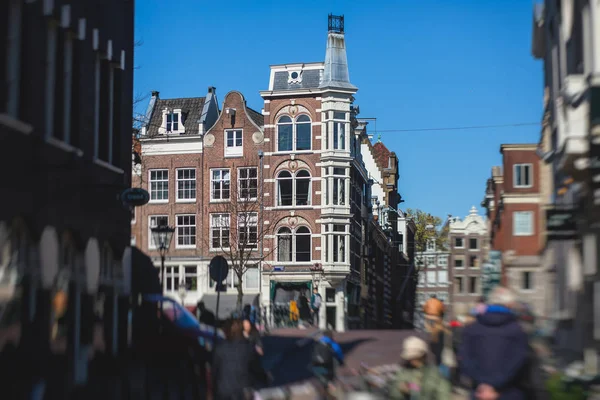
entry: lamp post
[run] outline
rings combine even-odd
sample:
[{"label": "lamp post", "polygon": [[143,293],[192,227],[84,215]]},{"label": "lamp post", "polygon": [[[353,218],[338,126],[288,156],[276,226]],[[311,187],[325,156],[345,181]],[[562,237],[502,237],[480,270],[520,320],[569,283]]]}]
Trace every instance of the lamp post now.
[{"label": "lamp post", "polygon": [[171,227],[164,225],[163,225],[152,228],[151,229],[152,236],[155,243],[159,252],[161,259],[161,267],[160,276],[162,290],[164,291],[165,256],[170,246],[173,234],[175,229]]}]

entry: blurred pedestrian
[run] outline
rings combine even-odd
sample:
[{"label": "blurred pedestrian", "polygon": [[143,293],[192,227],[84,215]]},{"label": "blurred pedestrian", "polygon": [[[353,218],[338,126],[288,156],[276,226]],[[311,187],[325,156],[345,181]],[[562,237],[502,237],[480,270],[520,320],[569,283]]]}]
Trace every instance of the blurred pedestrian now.
[{"label": "blurred pedestrian", "polygon": [[319,326],[320,310],[322,302],[322,299],[317,287],[313,287],[313,293],[311,297],[311,304],[312,322],[313,326],[317,327],[318,328]]},{"label": "blurred pedestrian", "polygon": [[214,327],[216,322],[215,316],[212,312],[207,309],[206,308],[205,303],[201,301],[200,300],[197,304],[197,311],[196,309],[198,321],[203,324]]},{"label": "blurred pedestrian", "polygon": [[451,387],[449,382],[441,376],[437,366],[429,363],[428,358],[429,349],[427,343],[422,339],[415,336],[411,336],[404,340],[401,356],[402,365],[390,383],[388,390],[389,398],[395,400],[408,400],[417,398],[420,400],[446,400],[451,398]]},{"label": "blurred pedestrian", "polygon": [[330,394],[334,389],[333,382],[336,376],[338,365],[344,364],[344,356],[341,348],[337,342],[335,342],[332,331],[326,330],[313,345],[312,364],[312,368],[315,375],[320,381]]},{"label": "blurred pedestrian", "polygon": [[244,338],[242,321],[238,320],[233,320],[228,333],[227,341],[218,345],[215,349],[212,371],[214,393],[213,400],[236,400],[245,399],[248,391],[264,386],[267,380],[265,372],[261,365],[260,358],[254,347],[249,341]]},{"label": "blurred pedestrian", "polygon": [[431,297],[426,303],[424,308],[425,314],[425,330],[428,335],[428,339],[429,345],[435,358],[435,362],[444,377],[450,380],[452,371],[456,366],[456,358],[452,344],[452,334],[449,328],[444,325],[445,307],[443,303],[435,297]]},{"label": "blurred pedestrian", "polygon": [[263,347],[261,339],[260,334],[255,326],[250,319],[247,318],[243,320],[243,334],[246,339],[254,346],[257,352],[260,356],[264,355]]},{"label": "blurred pedestrian", "polygon": [[484,313],[477,316],[477,321],[466,327],[463,332],[461,346],[459,354],[460,368],[473,382],[472,393],[474,398],[484,400],[524,400],[528,398],[521,384],[525,378],[529,352],[527,336],[521,327],[513,310],[516,302],[516,297],[513,292],[504,287],[496,287],[490,295],[487,308]]}]

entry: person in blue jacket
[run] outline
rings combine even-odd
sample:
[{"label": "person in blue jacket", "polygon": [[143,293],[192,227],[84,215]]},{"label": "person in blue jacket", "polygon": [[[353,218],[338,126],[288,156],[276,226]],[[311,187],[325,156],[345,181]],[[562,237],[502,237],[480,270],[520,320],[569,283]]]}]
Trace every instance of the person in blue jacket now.
[{"label": "person in blue jacket", "polygon": [[522,328],[516,315],[513,311],[516,301],[516,296],[508,289],[504,287],[497,287],[490,295],[487,308],[482,314],[478,315],[476,321],[464,329],[459,354],[460,370],[473,381],[472,399],[485,400],[527,400],[527,393],[523,385],[523,381],[527,374],[529,355],[529,349],[528,336]]},{"label": "person in blue jacket", "polygon": [[343,352],[340,346],[333,338],[333,333],[330,331],[325,331],[314,344],[313,348],[312,363],[312,367],[315,374],[326,388],[332,390],[331,385],[336,375],[336,367],[344,363],[344,357]]}]

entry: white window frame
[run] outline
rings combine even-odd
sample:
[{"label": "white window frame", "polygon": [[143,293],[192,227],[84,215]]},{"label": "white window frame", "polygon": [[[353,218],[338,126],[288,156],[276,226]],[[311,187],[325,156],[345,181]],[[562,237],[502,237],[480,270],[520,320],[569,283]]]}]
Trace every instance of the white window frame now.
[{"label": "white window frame", "polygon": [[[466,261],[464,256],[455,256],[454,261],[454,263],[453,268],[462,270],[463,269],[466,267]],[[461,260],[462,262],[462,266],[459,267],[455,265],[457,260]]]},{"label": "white window frame", "polygon": [[[534,223],[534,215],[533,211],[514,211],[513,214],[513,222],[512,220],[513,225],[512,229],[513,236],[533,236],[535,232]],[[529,230],[525,231],[517,232],[517,221],[518,217],[525,217],[526,215],[529,219]]]},{"label": "white window frame", "polygon": [[[176,214],[175,217],[175,247],[180,249],[191,248],[196,248],[197,236],[197,219],[195,214]],[[193,238],[193,244],[179,244],[180,232],[180,228],[185,231],[186,229],[193,230],[193,234],[187,235],[183,235]],[[184,219],[187,218],[193,218],[194,225],[188,224],[180,224],[180,218]]]},{"label": "white window frame", "polygon": [[[199,271],[198,265],[191,264],[185,265],[187,264],[182,264],[180,267],[180,276],[184,276],[182,277],[184,278],[179,280],[182,281],[186,284],[186,290],[192,292],[197,292],[199,289],[199,282],[198,269]],[[196,288],[195,289],[188,287],[186,279],[188,278],[195,278],[196,282]],[[191,273],[193,272],[188,273],[185,268],[194,268],[195,272]]]},{"label": "white window frame", "polygon": [[[477,255],[470,255],[468,256],[469,262],[468,268],[471,269],[476,269],[480,268],[481,264],[481,257],[480,257]],[[476,266],[472,266],[471,263],[471,258],[474,257],[475,257],[476,262]]]},{"label": "white window frame", "polygon": [[[478,251],[479,249],[479,239],[477,238],[470,237],[469,239],[468,237],[469,243],[469,250],[472,251]],[[475,248],[471,248],[471,240],[475,240],[476,242],[476,246]]]},{"label": "white window frame", "polygon": [[[428,270],[426,271],[427,275],[427,287],[434,287],[438,285],[437,278],[437,274],[435,270]],[[429,278],[431,277],[435,278],[433,280],[434,282]]]},{"label": "white window frame", "polygon": [[[258,167],[239,167],[237,173],[238,195],[238,201],[255,201],[258,196],[258,184],[259,186],[258,177]],[[256,192],[256,196],[251,197],[247,198],[242,196],[242,192],[245,190],[251,192],[254,188]],[[256,171],[256,178],[250,178],[250,171],[252,170]],[[247,177],[243,178],[241,176],[241,171],[243,170],[247,171]],[[242,182],[247,182],[246,188],[242,189]],[[254,180],[256,183],[256,185],[253,189],[251,185]]]},{"label": "white window frame", "polygon": [[[465,284],[465,276],[454,276],[454,293],[457,294],[464,294]],[[460,286],[457,281],[459,278],[461,283]]]},{"label": "white window frame", "polygon": [[[332,131],[333,138],[333,142],[332,142],[334,150],[346,150],[346,140],[349,133],[350,132],[346,132],[347,122],[347,111],[333,111],[332,120],[333,118],[333,133]],[[337,113],[344,113],[344,120],[335,117]]]},{"label": "white window frame", "polygon": [[[259,269],[258,265],[255,267],[249,267],[247,268],[245,273],[244,274],[243,281],[244,289],[250,291],[258,291],[260,288],[260,276]],[[257,284],[256,287],[249,286],[247,283],[248,282],[247,275],[249,271],[256,271],[256,280]]]},{"label": "white window frame", "polygon": [[[459,249],[464,249],[465,247],[465,242],[464,237],[454,237],[454,248]],[[459,246],[456,245],[456,240],[459,239],[460,239],[462,244]]]},{"label": "white window frame", "polygon": [[[468,284],[467,293],[471,295],[474,295],[479,294],[480,290],[479,286],[481,282],[480,281],[477,276],[469,276],[468,279]],[[471,283],[474,278],[475,280],[475,291],[471,291]]]},{"label": "white window frame", "polygon": [[148,218],[148,248],[152,250],[157,249],[157,246],[153,245],[153,237],[151,229],[155,227],[159,225],[153,225],[152,220],[155,218],[159,218],[163,217],[166,218],[166,225],[168,225],[169,216],[167,215],[162,214],[159,214],[155,215],[149,215]]},{"label": "white window frame", "polygon": [[421,271],[418,276],[418,282],[417,286],[421,287],[425,287],[426,285],[426,276],[425,271]]},{"label": "white window frame", "polygon": [[[197,181],[196,168],[178,168],[175,170],[176,186],[175,190],[176,198],[176,202],[184,203],[187,202],[195,202],[197,197]],[[180,170],[185,176],[185,171],[193,171],[193,178],[180,178],[179,174]],[[180,190],[184,192],[189,192],[193,191],[194,196],[189,198],[180,198]],[[180,183],[185,186],[186,183],[193,183],[193,189],[189,188],[180,188]]]},{"label": "white window frame", "polygon": [[[148,170],[148,186],[150,194],[150,198],[149,203],[168,203],[169,199],[169,170],[164,168],[156,168]],[[167,195],[166,199],[152,199],[153,192],[158,192],[158,190],[154,191],[152,187],[153,182],[166,182],[166,191]],[[162,171],[162,172],[166,171],[167,175],[166,176],[166,181],[164,178],[159,180],[152,180],[152,173],[156,171]],[[159,190],[162,192],[164,189]]]},{"label": "white window frame", "polygon": [[[522,163],[520,164],[514,164],[513,167],[513,187],[516,188],[529,188],[533,187],[533,164],[529,163]],[[528,171],[527,180],[530,182],[527,184],[519,184],[517,181],[517,169],[521,169],[525,170],[525,167],[528,167]],[[520,175],[523,176],[523,174]]]},{"label": "white window frame", "polygon": [[[245,243],[249,246],[242,249],[251,250],[258,249],[258,244],[259,240],[258,235],[258,212],[250,212],[248,213],[240,213],[237,218],[237,235],[238,233],[237,242],[238,246],[242,245],[241,244],[241,239],[240,237],[243,232],[248,236],[250,232],[250,228],[256,228],[256,243],[250,243],[252,242]],[[253,245],[253,247],[249,247]]]},{"label": "white window frame", "polygon": [[[521,290],[525,292],[531,292],[535,290],[535,282],[534,277],[535,275],[533,271],[522,271],[521,274]],[[529,288],[525,288],[525,274],[529,274],[529,280],[530,286]]]},{"label": "white window frame", "polygon": [[[225,130],[224,137],[224,157],[239,157],[243,156],[243,129],[231,129],[229,130]],[[229,140],[230,134],[232,137],[232,146],[229,145]],[[241,144],[237,146],[238,138]]]},{"label": "white window frame", "polygon": [[[275,126],[276,144],[276,151],[274,151],[278,153],[301,152],[309,152],[313,151],[313,135],[312,126],[313,120],[310,115],[305,113],[301,113],[295,117],[286,114],[278,116],[276,122]],[[289,150],[279,150],[279,125],[290,125],[292,128],[292,148]],[[297,124],[305,124],[310,126],[310,148],[308,149],[298,150],[297,147],[298,140],[297,131]],[[305,116],[309,118],[309,122],[302,122],[298,123],[298,119],[302,116]],[[287,117],[291,119],[291,122],[287,122],[281,123],[280,118]]]},{"label": "white window frame", "polygon": [[[169,111],[171,112],[165,112],[165,129],[166,133],[178,133],[180,130],[180,126],[182,123],[181,117],[181,113],[177,111],[173,110]],[[172,116],[177,116],[177,120],[175,123],[173,120]],[[173,125],[177,124],[177,129],[173,129]],[[171,116],[171,122],[169,122],[169,116]],[[168,128],[170,127],[171,129]]]},{"label": "white window frame", "polygon": [[[225,202],[230,201],[231,197],[231,168],[214,168],[210,170],[210,202]],[[222,194],[225,189],[223,187],[223,182],[229,182],[229,195],[225,198],[214,198],[215,191],[213,186],[215,182],[214,175],[215,171],[220,171],[220,178],[216,181],[220,182],[220,193]],[[223,179],[223,174],[224,176],[225,170],[228,175],[228,179]]]},{"label": "white window frame", "polygon": [[[179,265],[166,265],[165,268],[165,277],[163,285],[163,290],[166,292],[177,292],[179,287],[179,283],[181,282],[181,271]],[[172,288],[168,289],[167,285],[171,278]]]},{"label": "white window frame", "polygon": [[436,266],[436,257],[431,255],[427,255],[426,258],[427,266]]},{"label": "white window frame", "polygon": [[[446,270],[438,270],[437,273],[437,278],[438,286],[446,286],[448,283],[448,271]],[[445,279],[442,280],[440,277],[441,275],[445,274]]]},{"label": "white window frame", "polygon": [[448,264],[448,256],[442,255],[440,256],[438,256],[438,261],[437,265],[440,267],[445,268],[447,268]]},{"label": "white window frame", "polygon": [[[287,170],[282,170],[277,172],[276,179],[276,195],[277,199],[276,203],[276,207],[286,208],[293,207],[307,207],[312,205],[312,175],[310,171],[304,168],[294,172]],[[291,181],[292,192],[291,195],[292,196],[290,205],[283,205],[282,202],[281,189],[281,185],[280,187],[282,181]],[[307,197],[307,204],[302,205],[298,205],[298,182],[303,180],[307,180],[309,183]],[[280,174],[283,172],[287,172],[292,176],[289,178],[280,178]],[[298,174],[303,171],[308,173],[308,178],[304,177],[298,178]]]},{"label": "white window frame", "polygon": [[[222,247],[223,235],[223,228],[227,228],[228,232],[229,246],[231,246],[231,215],[228,213],[210,213],[209,216],[209,226],[210,232],[209,236],[210,244],[209,248],[213,251],[226,250],[231,247]],[[218,228],[220,233],[220,247],[213,247],[213,229],[215,229]],[[217,216],[219,216],[221,222],[227,220],[227,226],[222,225],[220,221],[218,225],[214,223]]]},{"label": "white window frame", "polygon": [[428,240],[426,246],[426,251],[435,251],[435,241],[433,240]]}]

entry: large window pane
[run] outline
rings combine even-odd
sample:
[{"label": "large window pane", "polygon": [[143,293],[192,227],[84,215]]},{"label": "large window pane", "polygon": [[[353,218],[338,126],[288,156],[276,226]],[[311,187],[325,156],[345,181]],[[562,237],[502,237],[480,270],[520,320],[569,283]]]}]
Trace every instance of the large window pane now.
[{"label": "large window pane", "polygon": [[[287,124],[281,124],[281,122],[278,126],[278,151],[293,151],[293,126],[291,123]],[[283,117],[280,122],[285,118],[289,117]]]},{"label": "large window pane", "polygon": [[295,239],[296,241],[296,262],[307,262],[311,261],[311,238],[309,229],[305,227],[299,227],[296,231]]}]

